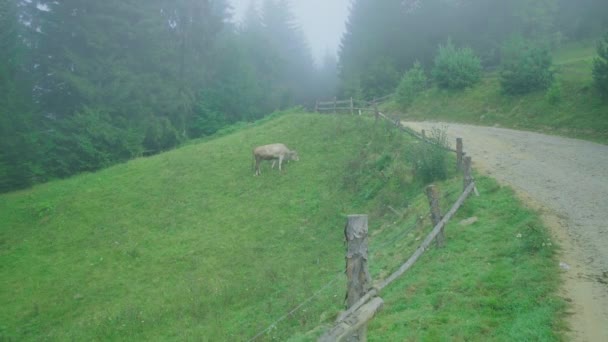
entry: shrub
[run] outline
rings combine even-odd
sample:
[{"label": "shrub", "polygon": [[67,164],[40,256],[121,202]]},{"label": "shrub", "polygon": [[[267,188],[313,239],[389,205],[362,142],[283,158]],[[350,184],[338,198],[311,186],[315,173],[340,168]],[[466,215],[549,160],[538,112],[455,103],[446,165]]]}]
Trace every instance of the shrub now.
[{"label": "shrub", "polygon": [[435,181],[448,179],[448,154],[444,148],[448,146],[447,134],[445,129],[432,129],[429,139],[430,143],[426,142],[421,142],[413,146],[410,150],[408,158],[413,165],[415,178],[424,184],[428,184]]},{"label": "shrub", "polygon": [[502,62],[500,76],[500,81],[503,92],[512,95],[520,95],[529,93],[533,91],[546,89],[553,83],[554,73],[552,59],[548,48],[537,44],[525,41],[519,38],[515,38],[510,41],[503,47],[502,56]]},{"label": "shrub", "polygon": [[603,97],[608,97],[608,32],[602,41],[598,42],[597,50],[598,56],[594,59],[593,68],[593,77],[595,85],[600,92]]},{"label": "shrub", "polygon": [[546,97],[547,101],[551,104],[556,104],[560,102],[562,98],[562,94],[561,83],[558,81],[554,81],[550,87],[548,89],[546,93]]},{"label": "shrub", "polygon": [[439,87],[449,89],[462,89],[474,85],[480,80],[482,71],[480,59],[474,53],[471,49],[467,48],[457,49],[449,39],[445,46],[440,44],[438,54],[435,59],[435,66],[432,73],[434,79]]},{"label": "shrub", "polygon": [[412,68],[406,72],[401,80],[396,92],[396,100],[399,106],[406,108],[411,105],[417,95],[425,89],[427,81],[427,79],[423,69],[419,62],[415,62]]}]

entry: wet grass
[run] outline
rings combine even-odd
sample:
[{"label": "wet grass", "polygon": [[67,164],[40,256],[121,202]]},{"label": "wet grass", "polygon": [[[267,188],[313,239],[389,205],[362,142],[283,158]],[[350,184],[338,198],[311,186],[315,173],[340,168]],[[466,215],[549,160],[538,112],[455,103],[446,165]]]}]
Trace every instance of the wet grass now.
[{"label": "wet grass", "polygon": [[[0,340],[14,341],[115,340],[171,340],[246,341],[261,332],[260,340],[314,340],[344,306],[343,229],[346,214],[370,213],[371,267],[375,280],[393,271],[417,246],[430,227],[421,183],[412,176],[408,152],[417,142],[386,125],[360,118],[299,114],[286,114],[228,131],[221,136],[149,158],[142,158],[98,172],[37,186],[33,189],[0,195]],[[561,329],[561,305],[554,293],[558,278],[553,246],[547,246],[547,234],[534,213],[522,208],[511,192],[484,178],[480,182],[482,197],[469,200],[458,218],[479,216],[479,222],[469,227],[449,226],[447,248],[428,252],[410,274],[387,289],[385,310],[370,327],[370,340],[432,340],[450,332],[459,339],[476,340],[486,336],[496,340],[556,339]],[[282,175],[264,164],[261,177],[253,177],[251,151],[253,146],[280,141],[298,150],[301,161],[288,163]],[[441,184],[446,208],[459,194],[461,182],[456,178]],[[312,299],[291,314],[285,315],[307,299]]]}]

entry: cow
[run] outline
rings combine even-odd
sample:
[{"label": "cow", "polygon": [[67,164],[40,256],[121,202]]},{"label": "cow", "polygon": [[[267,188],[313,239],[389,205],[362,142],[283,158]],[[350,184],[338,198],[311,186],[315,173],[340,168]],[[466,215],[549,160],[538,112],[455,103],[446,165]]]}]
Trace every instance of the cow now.
[{"label": "cow", "polygon": [[273,169],[277,160],[278,160],[279,170],[280,172],[282,169],[282,162],[285,160],[289,161],[290,160],[298,161],[299,159],[298,155],[296,151],[288,149],[284,144],[276,143],[272,144],[260,146],[253,149],[253,157],[255,165],[254,167],[256,176],[261,174],[260,169],[260,164],[262,160],[273,160],[272,167]]}]

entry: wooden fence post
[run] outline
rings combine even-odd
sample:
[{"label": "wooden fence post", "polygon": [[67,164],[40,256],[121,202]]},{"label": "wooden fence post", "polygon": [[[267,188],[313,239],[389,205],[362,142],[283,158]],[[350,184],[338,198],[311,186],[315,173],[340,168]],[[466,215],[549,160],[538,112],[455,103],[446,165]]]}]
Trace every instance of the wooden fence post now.
[{"label": "wooden fence post", "polygon": [[[438,225],[442,218],[439,203],[439,192],[434,185],[430,185],[426,187],[426,194],[428,199],[433,226]],[[442,228],[435,239],[437,247],[441,248],[445,245],[445,241],[444,228]]]},{"label": "wooden fence post", "polygon": [[426,140],[426,132],[423,128],[421,131],[423,141],[424,140]]},{"label": "wooden fence post", "polygon": [[318,113],[319,111],[319,100],[316,100],[315,107],[315,112]]},{"label": "wooden fence post", "polygon": [[472,160],[470,156],[465,156],[463,160],[464,160],[463,169],[463,184],[465,190],[473,181],[471,167],[472,161]]},{"label": "wooden fence post", "polygon": [[457,168],[458,170],[462,170],[463,164],[462,166],[463,160],[463,142],[462,138],[457,138],[456,141],[457,164]]},{"label": "wooden fence post", "polygon": [[375,122],[376,124],[379,119],[379,115],[378,104],[376,101],[376,97],[374,97],[373,101],[375,117]]},{"label": "wooden fence post", "polygon": [[334,114],[337,114],[337,97],[334,97]]},{"label": "wooden fence post", "polygon": [[[345,231],[345,236],[347,244],[346,262],[347,290],[346,300],[348,309],[355,304],[371,287],[371,278],[368,269],[368,215],[349,215]],[[367,328],[364,326],[347,341],[357,342],[366,341]]]},{"label": "wooden fence post", "polygon": [[354,115],[354,104],[353,97],[351,97],[350,100],[350,111],[351,115]]}]

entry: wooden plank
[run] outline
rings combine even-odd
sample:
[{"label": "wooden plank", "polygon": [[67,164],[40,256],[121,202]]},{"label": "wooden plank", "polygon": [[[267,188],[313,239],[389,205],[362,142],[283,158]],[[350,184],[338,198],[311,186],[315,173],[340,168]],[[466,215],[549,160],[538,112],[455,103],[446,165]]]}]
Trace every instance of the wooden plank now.
[{"label": "wooden plank", "polygon": [[336,341],[340,342],[345,341],[355,333],[368,324],[369,321],[382,309],[384,302],[381,297],[376,297],[361,307],[336,325],[317,340],[320,342],[332,342]]}]

